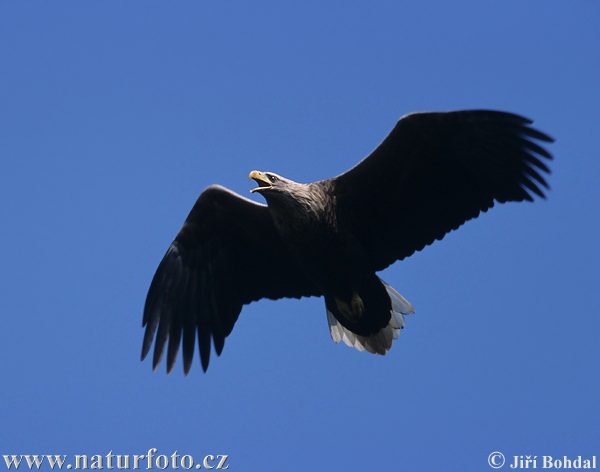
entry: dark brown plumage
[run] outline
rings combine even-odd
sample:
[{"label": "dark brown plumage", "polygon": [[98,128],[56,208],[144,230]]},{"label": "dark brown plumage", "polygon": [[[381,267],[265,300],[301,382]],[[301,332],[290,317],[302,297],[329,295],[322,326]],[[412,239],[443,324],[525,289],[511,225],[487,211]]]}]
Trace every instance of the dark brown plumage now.
[{"label": "dark brown plumage", "polygon": [[550,172],[544,161],[552,156],[535,141],[552,142],[550,137],[530,127],[531,121],[514,114],[494,111],[472,110],[443,113],[416,113],[403,117],[384,141],[370,155],[353,168],[336,178],[302,185],[274,174],[253,171],[250,175],[260,186],[252,190],[265,196],[268,206],[255,203],[217,185],[203,191],[156,271],[145,304],[143,324],[146,328],[141,359],[148,354],[156,333],[153,367],[157,366],[167,345],[167,372],[172,370],[181,344],[183,352],[184,373],[188,374],[197,337],[203,370],[208,368],[212,340],[217,355],[221,355],[225,338],[230,334],[244,304],[264,298],[324,296],[332,338],[360,349],[385,355],[404,324],[402,315],[412,313],[412,306],[396,291],[377,277],[376,272],[418,251],[499,202],[533,200],[532,195],[543,197],[547,184],[542,174]]}]

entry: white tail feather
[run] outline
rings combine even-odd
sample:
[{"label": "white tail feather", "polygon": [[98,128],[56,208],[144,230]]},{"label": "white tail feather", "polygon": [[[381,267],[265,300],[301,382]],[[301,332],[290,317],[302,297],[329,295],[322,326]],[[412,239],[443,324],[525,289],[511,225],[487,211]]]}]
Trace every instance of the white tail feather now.
[{"label": "white tail feather", "polygon": [[394,340],[398,338],[401,330],[404,326],[404,315],[414,314],[414,307],[400,294],[392,287],[382,280],[381,280],[390,298],[392,305],[390,321],[387,326],[371,336],[366,336],[358,335],[345,328],[328,309],[327,316],[331,336],[333,341],[337,343],[342,341],[347,345],[361,351],[367,350],[369,352],[385,355],[391,348]]}]

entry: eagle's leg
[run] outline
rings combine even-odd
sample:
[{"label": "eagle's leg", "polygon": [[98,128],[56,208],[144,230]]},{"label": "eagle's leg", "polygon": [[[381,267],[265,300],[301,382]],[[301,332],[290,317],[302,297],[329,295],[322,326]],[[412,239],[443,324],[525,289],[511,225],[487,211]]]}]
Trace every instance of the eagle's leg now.
[{"label": "eagle's leg", "polygon": [[338,297],[334,297],[337,307],[340,313],[350,321],[357,321],[361,319],[365,312],[365,309],[363,301],[357,292],[353,290],[352,295],[349,303],[342,299]]}]

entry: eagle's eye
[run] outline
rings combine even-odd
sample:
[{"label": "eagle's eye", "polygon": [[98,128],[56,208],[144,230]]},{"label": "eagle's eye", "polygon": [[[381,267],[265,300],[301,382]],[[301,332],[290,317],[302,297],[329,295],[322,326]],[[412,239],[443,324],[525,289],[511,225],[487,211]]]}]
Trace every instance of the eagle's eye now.
[{"label": "eagle's eye", "polygon": [[272,175],[268,175],[269,180],[273,183],[277,181],[279,179],[276,176]]}]

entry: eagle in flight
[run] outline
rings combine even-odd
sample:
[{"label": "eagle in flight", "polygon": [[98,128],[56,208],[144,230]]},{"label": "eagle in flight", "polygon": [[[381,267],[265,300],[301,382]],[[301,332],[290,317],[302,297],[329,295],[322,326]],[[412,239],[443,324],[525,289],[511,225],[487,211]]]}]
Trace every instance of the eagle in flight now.
[{"label": "eagle in flight", "polygon": [[265,298],[273,299],[323,296],[332,340],[373,353],[385,355],[405,324],[403,316],[415,312],[411,304],[376,273],[433,243],[498,202],[533,200],[534,195],[544,198],[544,189],[548,188],[544,175],[550,172],[545,161],[553,158],[539,143],[554,140],[531,126],[532,121],[516,114],[486,110],[465,111],[414,113],[402,117],[384,141],[366,158],[338,177],[307,184],[298,183],[271,172],[251,171],[249,177],[259,185],[250,192],[262,194],[268,205],[258,204],[216,184],[203,191],[159,265],[151,283],[144,309],[142,359],[148,355],[154,339],[153,369],[159,364],[166,348],[168,373],[172,370],[181,344],[185,375],[190,370],[197,338],[202,369],[208,369],[212,343],[218,356],[244,305]]}]

